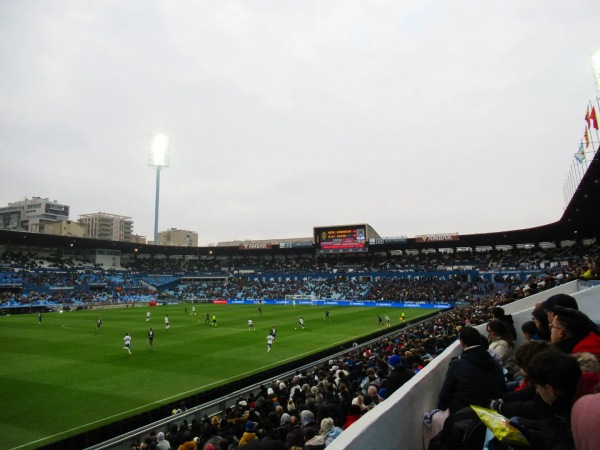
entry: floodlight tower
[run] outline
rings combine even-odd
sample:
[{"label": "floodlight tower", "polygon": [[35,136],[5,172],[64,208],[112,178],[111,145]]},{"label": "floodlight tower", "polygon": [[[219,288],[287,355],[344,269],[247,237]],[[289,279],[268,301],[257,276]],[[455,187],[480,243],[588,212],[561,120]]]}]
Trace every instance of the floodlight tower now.
[{"label": "floodlight tower", "polygon": [[156,185],[155,208],[154,235],[154,245],[158,245],[158,228],[159,206],[160,178],[161,169],[169,168],[170,158],[169,136],[161,133],[154,136],[151,139],[149,154],[149,160],[148,165],[156,170]]}]

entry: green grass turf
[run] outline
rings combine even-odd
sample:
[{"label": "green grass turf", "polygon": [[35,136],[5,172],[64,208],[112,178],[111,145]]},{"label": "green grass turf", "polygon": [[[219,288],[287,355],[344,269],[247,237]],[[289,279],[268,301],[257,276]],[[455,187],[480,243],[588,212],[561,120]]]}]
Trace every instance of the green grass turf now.
[{"label": "green grass turf", "polygon": [[[184,315],[184,305],[151,307],[142,307],[44,314],[42,324],[38,324],[37,314],[0,317],[1,364],[0,373],[0,432],[4,448],[36,448],[154,408],[242,377],[377,331],[377,314],[389,314],[393,324],[398,323],[399,309],[394,308],[263,305],[263,317],[259,316],[255,305],[196,305],[197,315]],[[273,324],[278,329],[277,339],[271,352],[267,353],[266,337]],[[423,309],[405,309],[406,321],[432,311]],[[122,348],[125,331],[132,335],[131,356]],[[207,312],[217,315],[218,324],[216,328],[203,323]],[[155,331],[154,347],[147,344],[147,331],[151,325]],[[299,315],[305,319],[306,330],[295,330]],[[248,331],[247,322],[251,318],[255,321],[256,331]],[[164,315],[169,314],[171,326],[169,331],[165,330]],[[96,320],[100,315],[104,320],[100,331],[96,331]],[[326,308],[331,311],[331,321],[323,320]],[[149,310],[153,313],[150,323],[145,322],[145,313]]]}]

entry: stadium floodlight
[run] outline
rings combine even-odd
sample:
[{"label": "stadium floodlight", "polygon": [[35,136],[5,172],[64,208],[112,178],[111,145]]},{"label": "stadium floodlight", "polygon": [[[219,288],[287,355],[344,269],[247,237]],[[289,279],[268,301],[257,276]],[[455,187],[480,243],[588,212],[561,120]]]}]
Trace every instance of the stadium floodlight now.
[{"label": "stadium floodlight", "polygon": [[166,135],[161,133],[156,135],[151,138],[149,153],[149,158],[148,165],[156,170],[156,185],[155,208],[154,239],[154,245],[158,245],[158,228],[159,206],[160,178],[161,169],[169,167],[170,159],[170,154],[169,137]]},{"label": "stadium floodlight", "polygon": [[591,57],[591,59],[594,77],[597,92],[597,96],[600,97],[600,50],[599,48]]}]

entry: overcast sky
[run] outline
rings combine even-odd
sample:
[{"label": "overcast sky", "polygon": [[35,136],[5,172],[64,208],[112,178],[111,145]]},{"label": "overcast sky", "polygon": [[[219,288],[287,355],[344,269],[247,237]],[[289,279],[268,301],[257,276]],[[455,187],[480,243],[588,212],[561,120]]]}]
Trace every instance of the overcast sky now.
[{"label": "overcast sky", "polygon": [[584,130],[586,105],[596,94],[589,55],[600,47],[600,1],[583,1],[336,1],[160,1],[142,0],[112,1],[0,0],[0,205],[37,196],[70,205],[72,221],[84,214],[103,212],[133,217],[135,233],[153,239],[156,174],[147,164],[150,136],[161,131],[171,136],[171,165],[161,173],[159,230],[178,228],[198,232],[200,245],[235,239],[310,237],[313,226],[369,223],[382,237],[453,232],[464,234],[526,228],[558,221],[565,206],[563,188]]}]

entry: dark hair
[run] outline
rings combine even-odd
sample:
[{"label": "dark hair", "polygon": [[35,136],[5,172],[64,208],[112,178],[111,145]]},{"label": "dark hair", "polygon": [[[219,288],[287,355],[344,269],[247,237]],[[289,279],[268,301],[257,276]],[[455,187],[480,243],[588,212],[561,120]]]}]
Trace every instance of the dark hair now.
[{"label": "dark hair", "polygon": [[307,441],[313,438],[317,433],[316,429],[312,427],[308,427],[304,428],[304,440]]},{"label": "dark hair", "polygon": [[505,312],[503,308],[498,306],[491,308],[491,312],[494,318],[499,318],[504,316],[505,314]]},{"label": "dark hair", "polygon": [[493,331],[498,337],[507,342],[510,348],[514,348],[515,344],[513,339],[508,329],[505,324],[501,321],[495,319],[488,322],[487,327]]},{"label": "dark hair", "polygon": [[557,317],[555,319],[565,331],[568,337],[574,337],[577,339],[581,340],[591,332],[599,334],[597,326],[595,324],[587,315],[580,311],[559,306],[554,306],[553,311]]},{"label": "dark hair", "polygon": [[540,307],[535,307],[532,312],[532,317],[540,323],[540,325],[538,328],[538,334],[541,339],[548,340],[550,339],[549,324],[547,313]]},{"label": "dark hair", "polygon": [[459,339],[468,347],[481,344],[481,339],[482,337],[478,330],[472,327],[463,327],[459,333]]},{"label": "dark hair", "polygon": [[562,352],[552,351],[544,351],[534,356],[531,360],[527,368],[528,379],[534,384],[542,386],[549,385],[561,392],[568,395],[573,395],[576,390],[578,383],[582,373],[578,362],[571,356]]},{"label": "dark hair", "polygon": [[547,351],[554,351],[550,343],[546,341],[531,341],[518,348],[515,354],[515,359],[518,366],[522,368],[528,373],[528,365],[532,358],[536,355],[542,352]]},{"label": "dark hair", "polygon": [[521,331],[522,331],[524,335],[535,336],[538,332],[537,327],[534,321],[530,320],[525,322],[521,325]]}]

